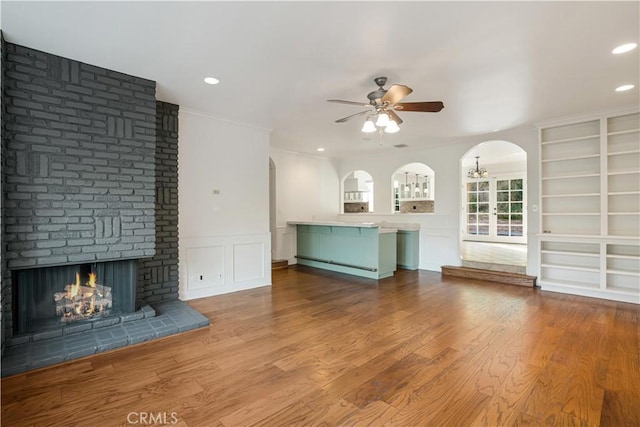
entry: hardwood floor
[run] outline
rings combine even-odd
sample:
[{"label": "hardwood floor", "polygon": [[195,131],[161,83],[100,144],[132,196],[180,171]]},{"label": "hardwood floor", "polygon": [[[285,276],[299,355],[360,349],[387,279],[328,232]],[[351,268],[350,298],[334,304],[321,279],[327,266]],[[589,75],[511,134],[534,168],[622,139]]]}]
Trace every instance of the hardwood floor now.
[{"label": "hardwood floor", "polygon": [[521,287],[476,283],[471,279],[441,278],[439,273],[399,270],[394,277],[377,281],[294,266],[273,272],[273,286],[192,301],[191,305],[211,319],[211,327],[87,358],[70,363],[2,379],[2,425],[121,425],[170,424],[180,426],[230,426],[369,425],[377,426],[530,425],[640,426],[640,306],[550,293]]}]

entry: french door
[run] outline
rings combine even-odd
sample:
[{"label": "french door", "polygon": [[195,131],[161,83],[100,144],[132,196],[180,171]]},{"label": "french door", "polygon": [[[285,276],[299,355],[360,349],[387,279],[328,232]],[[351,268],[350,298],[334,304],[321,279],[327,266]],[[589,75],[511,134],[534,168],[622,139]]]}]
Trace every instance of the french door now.
[{"label": "french door", "polygon": [[487,178],[470,179],[465,183],[464,200],[464,212],[465,224],[463,234],[465,240],[489,241],[511,243],[526,243],[526,184],[523,176],[499,176]]}]

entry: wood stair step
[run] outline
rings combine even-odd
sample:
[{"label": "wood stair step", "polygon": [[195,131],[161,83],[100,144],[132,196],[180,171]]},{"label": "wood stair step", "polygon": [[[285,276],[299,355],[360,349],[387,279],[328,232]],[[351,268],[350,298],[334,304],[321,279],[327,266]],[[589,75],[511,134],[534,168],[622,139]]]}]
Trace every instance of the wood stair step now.
[{"label": "wood stair step", "polygon": [[508,272],[495,271],[475,268],[454,266],[441,266],[442,276],[460,277],[462,278],[482,280],[506,284],[527,287],[535,287],[536,283],[537,277],[528,275]]},{"label": "wood stair step", "polygon": [[272,260],[272,270],[280,269],[284,269],[288,268],[288,260]]}]

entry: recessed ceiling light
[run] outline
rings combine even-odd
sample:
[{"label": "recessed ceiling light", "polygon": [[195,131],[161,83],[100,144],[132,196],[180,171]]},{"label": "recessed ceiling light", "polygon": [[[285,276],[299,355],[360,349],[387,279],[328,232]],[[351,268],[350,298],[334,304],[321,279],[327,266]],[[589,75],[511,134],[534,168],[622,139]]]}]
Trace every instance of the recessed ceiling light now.
[{"label": "recessed ceiling light", "polygon": [[613,55],[614,54],[618,54],[625,53],[634,49],[637,47],[637,43],[627,43],[622,45],[621,45],[612,50]]},{"label": "recessed ceiling light", "polygon": [[491,131],[493,132],[497,132],[501,129],[498,128],[496,128]]},{"label": "recessed ceiling light", "polygon": [[316,149],[318,150],[316,151],[320,152],[324,152],[325,150],[325,149],[321,147]]},{"label": "recessed ceiling light", "polygon": [[626,91],[631,89],[635,87],[635,85],[629,84],[625,85],[623,85],[616,88],[615,91],[620,92]]},{"label": "recessed ceiling light", "polygon": [[219,83],[219,80],[213,77],[206,77],[205,79],[204,77],[204,82],[208,84],[215,85]]}]

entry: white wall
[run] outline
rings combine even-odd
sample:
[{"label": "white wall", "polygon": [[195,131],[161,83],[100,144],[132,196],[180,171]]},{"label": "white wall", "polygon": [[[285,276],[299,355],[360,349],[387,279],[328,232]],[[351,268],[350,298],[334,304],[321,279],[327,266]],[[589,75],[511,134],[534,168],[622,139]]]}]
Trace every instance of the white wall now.
[{"label": "white wall", "polygon": [[179,116],[179,241],[180,263],[180,295],[183,300],[219,294],[271,284],[269,214],[269,130],[250,127],[221,120],[181,109]]},{"label": "white wall", "polygon": [[[420,269],[439,271],[442,265],[461,265],[459,253],[461,172],[460,159],[474,146],[484,141],[500,138],[517,144],[527,152],[528,198],[528,239],[529,243],[527,272],[537,276],[537,238],[539,218],[537,213],[532,212],[532,204],[537,203],[539,191],[538,186],[538,159],[537,130],[530,130],[502,135],[498,133],[466,139],[445,145],[418,150],[399,150],[391,152],[386,150],[378,156],[362,158],[343,159],[338,164],[338,175],[343,175],[353,170],[364,169],[374,177],[376,203],[374,212],[367,214],[346,214],[338,216],[340,220],[357,222],[368,221],[385,221],[393,223],[420,223]],[[400,166],[414,162],[422,162],[435,171],[435,212],[431,214],[391,214],[392,198],[392,187],[391,176]]]},{"label": "white wall", "polygon": [[[531,208],[539,199],[539,180],[537,130],[531,129],[517,132],[498,133],[470,138],[435,147],[417,150],[403,149],[381,151],[380,155],[336,160],[272,149],[271,157],[276,165],[277,185],[277,217],[276,256],[281,259],[288,259],[290,263],[295,263],[295,228],[286,226],[287,220],[337,220],[349,222],[385,221],[389,223],[415,223],[420,225],[420,269],[439,271],[442,265],[460,265],[459,241],[462,179],[460,161],[471,148],[484,141],[502,139],[516,144],[527,152],[528,210],[528,274],[537,275],[539,215]],[[435,176],[435,212],[431,214],[392,214],[392,174],[403,165],[420,161],[434,170]],[[355,170],[364,170],[373,175],[375,198],[374,212],[358,214],[340,214],[340,178]]]},{"label": "white wall", "polygon": [[272,148],[270,152],[270,156],[275,165],[276,173],[276,232],[274,257],[278,259],[288,259],[290,264],[295,263],[295,227],[287,226],[286,222],[293,220],[335,220],[339,212],[340,190],[340,180],[335,167],[331,160],[321,157],[291,152]]}]

